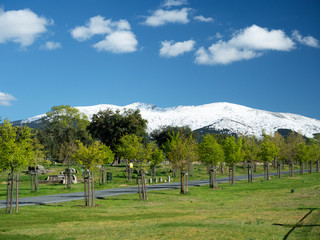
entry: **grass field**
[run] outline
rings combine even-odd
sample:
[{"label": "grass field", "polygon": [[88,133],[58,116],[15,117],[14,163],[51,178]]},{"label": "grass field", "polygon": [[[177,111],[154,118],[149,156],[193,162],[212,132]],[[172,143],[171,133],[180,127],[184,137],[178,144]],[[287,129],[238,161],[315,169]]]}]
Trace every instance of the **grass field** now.
[{"label": "grass field", "polygon": [[286,178],[280,179],[274,178],[270,181],[258,180],[254,183],[238,182],[234,187],[224,183],[219,185],[223,189],[211,190],[206,186],[190,188],[188,195],[180,195],[178,190],[170,190],[149,192],[149,201],[139,201],[137,195],[126,195],[97,200],[95,208],[85,208],[82,201],[36,206],[21,207],[19,214],[7,215],[1,208],[0,223],[0,239],[120,239],[248,239],[320,239],[320,173],[297,175],[293,178]]},{"label": "grass field", "polygon": [[[65,189],[65,186],[62,184],[39,184],[39,192],[31,192],[31,186],[30,177],[22,172],[20,180],[20,186],[19,195],[21,198],[26,197],[36,196],[57,194],[75,192],[80,192],[84,190],[84,185],[80,183],[72,185],[72,189]],[[114,188],[132,186],[136,185],[136,173],[133,174],[133,178],[131,182],[126,182],[125,171],[125,165],[118,165],[120,166],[112,167],[108,166],[107,169],[108,172],[112,172],[113,176],[113,181],[104,185],[99,185],[99,169],[96,169],[95,174],[95,190]],[[189,174],[189,181],[196,180],[204,179],[208,179],[209,175],[208,177],[206,166],[202,164],[195,164],[193,167],[193,174]],[[61,165],[51,166],[53,165],[45,167],[50,169],[52,171],[44,175],[39,175],[39,180],[43,180],[47,179],[48,175],[57,175],[65,170],[66,166]],[[0,172],[0,200],[6,198],[6,190],[7,178],[8,172]],[[167,164],[157,168],[157,178],[161,177],[166,180],[168,175],[173,175],[169,171],[171,167],[170,164]],[[242,175],[247,174],[240,163],[236,171],[236,175]],[[74,165],[73,168],[77,169],[79,173],[76,175],[78,179],[82,180],[81,167],[80,165]],[[218,170],[217,177],[226,177],[228,173],[227,172],[227,167],[225,167],[225,174],[221,175]],[[259,165],[257,169],[257,173],[263,173],[263,166]],[[176,178],[171,178],[171,180],[180,181],[179,177],[174,177]],[[146,177],[149,179],[151,177],[150,170]],[[288,170],[288,166],[285,166],[284,172]],[[298,166],[295,167],[298,169]]]}]

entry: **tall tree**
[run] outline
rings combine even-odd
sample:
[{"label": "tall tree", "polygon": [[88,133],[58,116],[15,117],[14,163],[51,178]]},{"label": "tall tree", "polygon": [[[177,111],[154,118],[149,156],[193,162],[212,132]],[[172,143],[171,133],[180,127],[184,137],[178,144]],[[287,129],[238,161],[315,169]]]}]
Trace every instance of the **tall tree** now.
[{"label": "tall tree", "polygon": [[258,140],[254,137],[256,136],[249,136],[245,138],[243,144],[244,158],[248,163],[248,181],[250,182],[254,182],[254,177],[256,165],[257,157],[259,150],[259,145]]},{"label": "tall tree", "polygon": [[182,134],[178,133],[173,133],[170,138],[165,145],[166,153],[168,159],[172,165],[180,169],[181,175],[180,179],[181,185],[180,193],[185,195],[188,191],[188,177],[187,172],[193,162],[197,161],[199,157],[197,148],[199,147],[197,143],[192,136],[187,137]]},{"label": "tall tree", "polygon": [[[312,148],[310,145],[306,145],[306,143],[301,142],[297,144],[296,152],[294,161],[300,162],[300,173],[303,174],[304,174],[304,164],[307,163],[312,160]],[[312,170],[312,167],[311,168]]]},{"label": "tall tree", "polygon": [[295,132],[291,132],[286,139],[286,146],[285,150],[287,159],[288,159],[290,170],[290,174],[289,174],[292,178],[294,175],[294,160],[298,158],[296,157],[297,153],[298,145],[300,143],[305,143],[306,140],[305,139],[301,134]]},{"label": "tall tree", "polygon": [[180,127],[176,126],[164,126],[157,129],[152,132],[151,132],[150,136],[152,140],[155,140],[160,148],[163,148],[163,146],[170,138],[173,133],[175,134],[179,133],[182,134],[187,137],[193,136],[193,138],[197,139],[199,138],[198,133],[194,133],[189,126],[184,126]]},{"label": "tall tree", "polygon": [[224,152],[222,147],[217,141],[214,136],[210,134],[206,134],[203,138],[198,148],[200,161],[207,165],[210,170],[209,171],[209,185],[211,189],[213,189],[217,188],[216,175],[217,166],[218,164],[223,162],[224,160]]},{"label": "tall tree", "polygon": [[94,175],[93,170],[97,165],[101,165],[105,162],[111,159],[110,155],[113,155],[112,151],[106,146],[97,141],[87,147],[81,141],[77,141],[78,146],[78,150],[71,157],[78,163],[83,165],[85,169],[84,174],[85,196],[85,206],[90,206],[95,207],[94,184]]},{"label": "tall tree", "polygon": [[233,136],[226,138],[223,143],[223,147],[225,155],[225,160],[232,172],[232,185],[236,184],[235,183],[235,171],[236,163],[239,162],[243,161],[244,155],[245,157],[243,150],[243,138],[239,138],[237,141]]},{"label": "tall tree", "polygon": [[61,162],[67,159],[70,160],[69,151],[71,146],[78,140],[86,144],[92,143],[91,137],[86,129],[90,122],[85,114],[81,113],[77,108],[72,107],[68,105],[53,106],[50,111],[42,118],[43,128],[39,130],[37,136],[41,143],[44,145],[45,149],[51,158]]},{"label": "tall tree", "polygon": [[[3,124],[0,125],[0,165],[2,169],[6,169],[10,171],[8,176],[7,201],[7,213],[12,213],[13,200],[14,180],[16,183],[16,212],[18,212],[19,186],[19,173],[18,171],[23,167],[27,166],[33,157],[34,156],[33,145],[32,147],[31,129],[27,127],[13,127],[9,121],[5,120]],[[14,175],[16,171],[17,176],[15,181],[14,179]]]},{"label": "tall tree", "polygon": [[258,154],[258,157],[263,161],[265,165],[265,169],[267,170],[267,180],[270,180],[270,165],[269,163],[273,161],[278,154],[279,152],[279,148],[270,140],[270,136],[264,134],[264,138],[263,141],[260,146],[260,150]]},{"label": "tall tree", "polygon": [[134,134],[140,137],[146,137],[146,132],[147,120],[142,118],[139,110],[124,110],[122,113],[118,110],[114,112],[110,109],[102,111],[97,112],[99,113],[93,115],[92,120],[90,124],[87,129],[92,134],[93,138],[98,139],[106,145],[110,146],[111,150],[115,152],[116,149],[120,142],[120,138],[125,135]]},{"label": "tall tree", "polygon": [[284,162],[287,161],[287,154],[286,143],[285,139],[279,132],[275,132],[273,137],[270,137],[270,140],[278,147],[279,151],[279,152],[276,158],[277,162],[278,173],[278,177],[281,178],[282,176],[282,170],[284,166]]}]

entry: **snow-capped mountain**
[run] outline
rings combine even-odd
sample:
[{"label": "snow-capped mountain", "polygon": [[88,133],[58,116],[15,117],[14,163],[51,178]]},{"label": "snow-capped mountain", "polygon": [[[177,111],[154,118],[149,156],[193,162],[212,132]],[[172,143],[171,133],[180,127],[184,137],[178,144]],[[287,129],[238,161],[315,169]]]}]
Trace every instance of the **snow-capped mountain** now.
[{"label": "snow-capped mountain", "polygon": [[[99,105],[83,107],[75,107],[85,114],[91,119],[92,115],[101,110],[109,109],[122,111],[125,109],[139,109],[142,117],[148,121],[147,131],[149,133],[162,126],[188,126],[193,130],[205,129],[219,132],[224,132],[247,135],[253,135],[260,137],[264,129],[267,134],[272,134],[279,129],[289,129],[300,133],[308,137],[313,137],[313,133],[320,133],[320,121],[315,119],[308,118],[300,115],[287,113],[278,113],[260,110],[255,109],[235,104],[222,102],[196,106],[181,106],[166,108],[160,108],[151,104],[135,103],[125,106],[107,105],[103,104]],[[36,123],[43,115],[33,117],[23,120],[22,123]]]}]

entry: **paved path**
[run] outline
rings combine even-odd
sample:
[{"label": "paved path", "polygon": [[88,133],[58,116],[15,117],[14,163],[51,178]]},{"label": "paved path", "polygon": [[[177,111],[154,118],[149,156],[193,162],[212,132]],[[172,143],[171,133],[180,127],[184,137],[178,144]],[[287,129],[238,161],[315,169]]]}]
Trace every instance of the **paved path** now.
[{"label": "paved path", "polygon": [[[53,195],[38,196],[34,197],[20,198],[19,201],[19,206],[54,203],[71,201],[84,199],[84,192],[79,192],[75,193],[69,193]],[[119,195],[128,194],[138,193],[138,189],[137,185],[132,187],[119,188],[100,190],[95,191],[95,197],[97,198],[113,196]],[[174,182],[172,183],[165,183],[159,184],[147,185],[147,191],[163,190],[168,189],[180,189],[180,182]],[[197,180],[195,181],[189,181],[187,186],[195,186],[208,185],[210,180]],[[217,181],[219,183],[228,182],[230,178],[226,177],[218,178]],[[236,176],[236,181],[244,180],[248,179],[247,175],[243,175],[239,176]],[[6,207],[6,200],[0,200],[0,209]],[[255,174],[255,178],[260,178],[264,176],[264,174]],[[288,174],[288,172],[283,172],[283,174]],[[276,175],[276,173],[271,173],[271,175]],[[299,172],[298,170],[294,172]],[[15,199],[14,202],[15,205]]]}]

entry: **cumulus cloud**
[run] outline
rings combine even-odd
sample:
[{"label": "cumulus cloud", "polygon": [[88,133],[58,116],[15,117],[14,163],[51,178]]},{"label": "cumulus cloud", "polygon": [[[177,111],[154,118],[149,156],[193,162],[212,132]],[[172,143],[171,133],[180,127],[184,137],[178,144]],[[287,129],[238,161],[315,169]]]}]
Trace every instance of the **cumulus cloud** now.
[{"label": "cumulus cloud", "polygon": [[153,12],[152,16],[147,17],[146,21],[144,23],[147,25],[155,27],[164,25],[168,23],[176,23],[185,24],[189,22],[188,14],[190,10],[189,8],[183,8],[179,10],[167,10],[159,9]]},{"label": "cumulus cloud", "polygon": [[187,4],[187,0],[166,0],[163,4],[162,3],[163,7],[172,8],[170,7],[175,7]]},{"label": "cumulus cloud", "polygon": [[131,26],[127,20],[112,21],[111,19],[106,19],[103,17],[98,15],[89,19],[89,21],[83,26],[78,26],[71,30],[71,34],[73,38],[79,41],[84,41],[90,39],[95,35],[102,35],[106,38],[92,46],[99,51],[106,51],[114,53],[128,53],[136,51],[137,49],[138,42],[135,35],[131,30]]},{"label": "cumulus cloud", "polygon": [[160,56],[165,57],[175,57],[191,51],[194,49],[195,41],[191,40],[189,40],[187,41],[179,42],[175,43],[172,41],[165,41],[161,42],[162,47],[160,49]]},{"label": "cumulus cloud", "polygon": [[11,101],[15,101],[16,99],[15,97],[10,94],[6,93],[0,91],[0,105],[4,106],[8,106],[11,105]]},{"label": "cumulus cloud", "polygon": [[128,31],[115,31],[109,35],[103,40],[95,44],[94,45],[94,49],[95,48],[99,51],[106,51],[116,53],[126,53],[135,52],[137,49],[138,41],[137,41],[135,36],[132,32]]},{"label": "cumulus cloud", "polygon": [[106,19],[99,15],[98,16],[92,17],[89,20],[84,26],[78,26],[71,30],[71,34],[73,38],[79,41],[83,41],[87,40],[91,38],[95,35],[102,35],[109,34],[115,31],[124,30],[130,30],[131,28],[129,23],[125,20],[115,21],[111,21],[110,19]]},{"label": "cumulus cloud", "polygon": [[301,37],[303,36],[299,33],[300,32],[296,30],[294,31],[293,31],[292,35],[293,39],[300,43],[301,44],[302,44],[312,47],[318,48],[320,47],[319,45],[319,41],[315,38],[311,36]]},{"label": "cumulus cloud", "polygon": [[197,16],[195,16],[194,19],[195,20],[202,22],[213,22],[213,18],[209,17],[207,18],[201,15]]},{"label": "cumulus cloud", "polygon": [[47,42],[43,45],[41,47],[42,49],[49,50],[53,50],[58,49],[62,47],[60,42],[57,42],[49,41]]},{"label": "cumulus cloud", "polygon": [[46,26],[54,24],[52,23],[54,22],[43,17],[40,17],[29,9],[6,11],[0,8],[0,43],[5,43],[11,41],[20,44],[21,47],[26,47],[33,44],[36,38],[38,38],[42,33],[48,32]]},{"label": "cumulus cloud", "polygon": [[295,43],[281,30],[269,30],[265,28],[262,28],[256,25],[252,25],[252,26],[238,31],[234,33],[232,38],[226,42],[221,40],[214,44],[209,47],[208,50],[202,47],[197,50],[195,62],[199,64],[213,65],[220,64],[229,64],[235,61],[247,60],[261,56],[264,52],[269,50],[282,51],[289,51],[295,48]]}]

